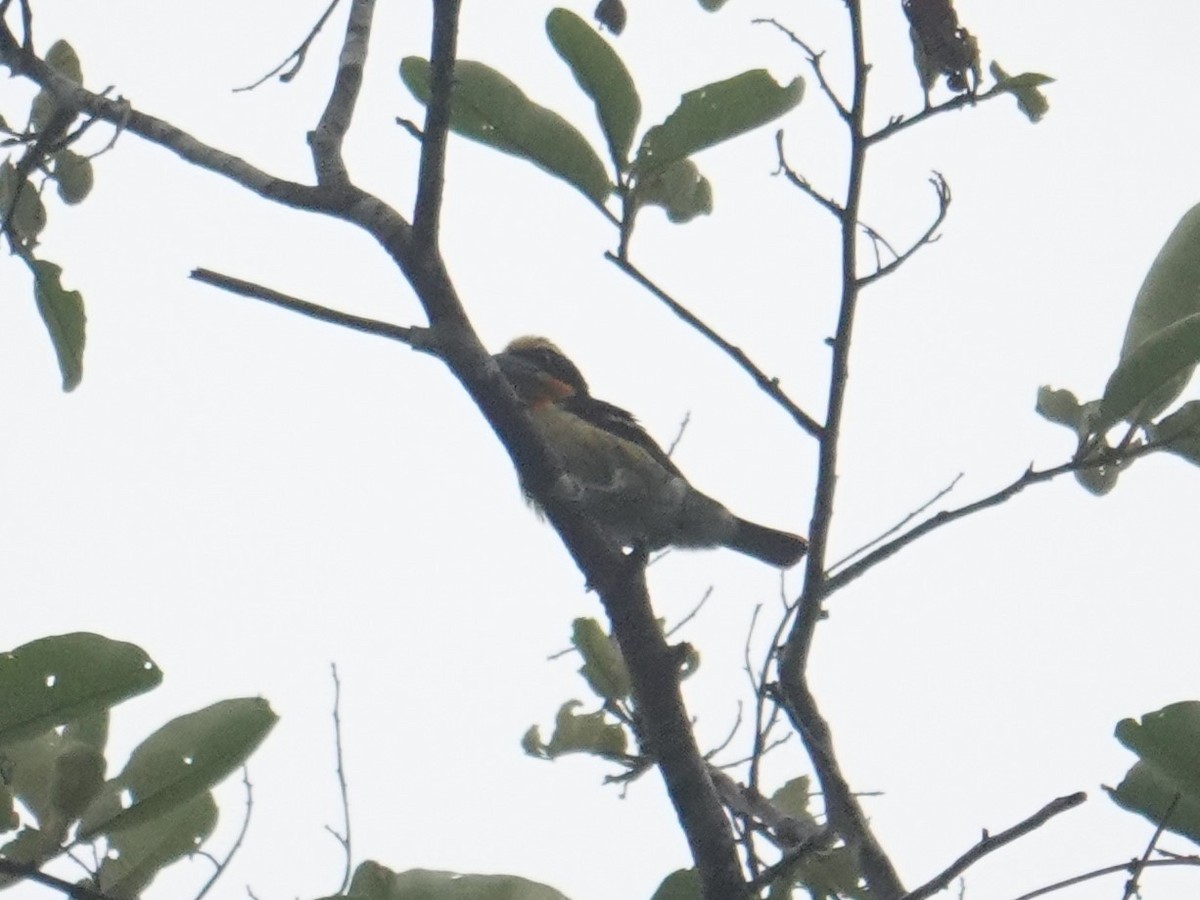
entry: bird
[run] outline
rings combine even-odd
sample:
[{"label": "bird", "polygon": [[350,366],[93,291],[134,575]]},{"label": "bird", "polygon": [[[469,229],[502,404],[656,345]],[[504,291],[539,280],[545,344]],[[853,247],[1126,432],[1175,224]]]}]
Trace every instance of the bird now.
[{"label": "bird", "polygon": [[[493,358],[529,414],[535,428],[557,460],[563,474],[554,489],[560,497],[589,517],[610,539],[624,547],[651,551],[668,547],[691,548],[726,547],[781,569],[795,565],[807,552],[807,540],[795,534],[760,525],[734,515],[725,506],[692,486],[669,456],[628,411],[593,396],[579,368],[552,341],[540,336],[519,336]],[[526,488],[526,497],[537,507]]]}]

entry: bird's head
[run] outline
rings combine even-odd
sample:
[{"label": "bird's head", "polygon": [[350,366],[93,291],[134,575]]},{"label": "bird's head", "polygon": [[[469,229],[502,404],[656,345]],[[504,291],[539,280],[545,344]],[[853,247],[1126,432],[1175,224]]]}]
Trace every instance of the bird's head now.
[{"label": "bird's head", "polygon": [[538,336],[523,336],[515,339],[495,358],[505,376],[509,380],[518,396],[527,404],[534,407],[578,395],[588,395],[588,385],[578,368],[548,339]]}]

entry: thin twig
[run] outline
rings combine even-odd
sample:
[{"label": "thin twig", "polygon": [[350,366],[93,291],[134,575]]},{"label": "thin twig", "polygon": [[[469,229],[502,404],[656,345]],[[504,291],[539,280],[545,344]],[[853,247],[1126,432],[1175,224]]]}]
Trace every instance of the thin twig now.
[{"label": "thin twig", "polygon": [[952,199],[949,185],[940,173],[934,172],[930,180],[935,192],[938,203],[938,211],[933,221],[922,235],[905,251],[899,254],[888,264],[877,267],[875,271],[858,279],[859,286],[864,287],[892,273],[914,255],[920,248],[937,240],[936,231],[944,221]]},{"label": "thin twig", "polygon": [[701,610],[713,594],[714,587],[710,585],[692,610],[681,619],[675,625],[665,632],[665,637],[669,639],[677,632],[688,624]]},{"label": "thin twig", "polygon": [[350,126],[362,83],[367,50],[370,39],[375,0],[352,0],[333,88],[317,125],[309,137],[318,184],[340,189],[351,184],[342,154],[343,143]]},{"label": "thin twig", "polygon": [[1067,473],[1109,465],[1121,465],[1148,453],[1163,449],[1163,444],[1145,443],[1122,454],[1110,452],[1088,459],[1073,459],[1065,463],[1043,470],[1035,470],[1031,467],[1009,485],[981,499],[955,509],[940,512],[846,567],[825,581],[823,596],[827,596],[842,588],[919,538],[943,526],[980,511],[1001,504],[1030,486],[1051,480]]},{"label": "thin twig", "polygon": [[253,791],[247,767],[243,766],[242,770],[244,786],[246,791],[245,812],[240,830],[236,839],[223,860],[216,863],[216,869],[202,888],[195,896],[195,900],[201,900],[208,892],[227,869],[229,864],[242,845],[248,832],[253,806]]},{"label": "thin twig", "polygon": [[829,568],[831,572],[863,553],[903,528],[911,521],[923,513],[940,500],[951,492],[965,475],[960,472],[949,484],[940,490],[924,503],[915,509],[886,531],[871,540],[835,562],[830,564]]},{"label": "thin twig", "polygon": [[974,105],[1010,92],[995,86],[982,94],[962,93],[943,103],[926,107],[921,111],[906,118],[902,116],[894,117],[889,123],[878,130],[863,137],[868,146],[885,140],[903,130],[942,113]]},{"label": "thin twig", "polygon": [[444,184],[445,155],[450,122],[451,100],[456,52],[460,0],[433,0],[433,28],[430,58],[430,96],[422,133],[417,192],[413,218],[414,238],[419,249],[434,249],[437,245]]},{"label": "thin twig", "polygon": [[684,414],[674,439],[670,443],[666,451],[668,458],[672,456],[681,441],[690,422],[690,410]]},{"label": "thin twig", "polygon": [[0,873],[8,877],[25,879],[52,888],[71,900],[116,900],[112,896],[89,886],[67,881],[43,872],[33,865],[0,858]]},{"label": "thin twig", "polygon": [[608,251],[605,257],[651,293],[672,311],[734,360],[755,382],[759,387],[788,413],[798,425],[811,435],[818,437],[822,434],[822,427],[817,421],[806,413],[780,388],[778,379],[769,377],[756,366],[743,351],[726,340],[681,304],[654,283],[630,262]]},{"label": "thin twig", "polygon": [[1139,891],[1138,881],[1167,825],[1181,798],[1181,794],[1177,791],[1163,814],[1141,858],[1133,865],[1130,878],[1127,880],[1122,900],[1131,900]]},{"label": "thin twig", "polygon": [[[298,74],[304,63],[310,46],[322,29],[340,0],[331,0],[330,4],[301,44],[281,63],[254,83],[245,86],[232,89],[234,93],[254,90],[278,73],[280,82],[288,83]],[[285,71],[289,63],[295,63]]]},{"label": "thin twig", "polygon": [[1085,802],[1088,796],[1083,792],[1077,792],[1071,795],[1057,798],[1023,821],[995,835],[985,834],[982,840],[961,856],[950,866],[930,881],[905,895],[901,900],[924,900],[949,887],[953,880],[985,856],[1039,828],[1052,818]]},{"label": "thin twig", "polygon": [[[1134,862],[1127,862],[1111,865],[1060,881],[1053,884],[1044,886],[1014,898],[1014,900],[1031,900],[1094,879],[1121,872],[1129,872]],[[1145,863],[1144,868],[1167,867],[1181,865],[1194,867],[1200,865],[1200,857],[1173,857],[1169,859],[1150,860]]]},{"label": "thin twig", "polygon": [[819,85],[836,109],[843,120],[850,122],[850,111],[840,99],[825,78],[821,63],[825,52],[817,53],[792,31],[773,18],[758,18],[751,20],[752,24],[768,24],[773,26],[784,34],[804,52],[818,80]]},{"label": "thin twig", "polygon": [[352,872],[352,862],[351,823],[348,788],[345,772],[340,713],[340,698],[341,686],[336,664],[331,662],[331,675],[334,686],[334,701],[332,713],[335,741],[336,771],[342,807],[343,821],[343,832],[339,833],[327,825],[326,830],[334,836],[343,849],[345,857],[345,865],[342,883],[337,893],[340,895],[345,893],[350,883]]},{"label": "thin twig", "polygon": [[320,321],[357,331],[375,335],[412,345],[416,329],[392,324],[346,313],[296,298],[251,282],[225,275],[211,270],[200,268],[189,274],[193,279],[242,296],[263,301],[301,314]]},{"label": "thin twig", "polygon": [[796,187],[833,215],[837,219],[841,220],[844,214],[844,210],[840,204],[816,190],[807,179],[791,168],[786,159],[784,148],[784,130],[778,129],[775,137],[777,150],[778,164],[776,174],[782,174],[792,185]]}]

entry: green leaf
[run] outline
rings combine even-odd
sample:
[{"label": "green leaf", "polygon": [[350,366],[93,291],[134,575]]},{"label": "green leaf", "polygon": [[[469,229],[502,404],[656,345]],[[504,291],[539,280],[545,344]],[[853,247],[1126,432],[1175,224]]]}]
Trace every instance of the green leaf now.
[{"label": "green leaf", "polygon": [[578,84],[592,100],[613,160],[618,170],[626,169],[635,131],[641,114],[641,103],[632,77],[616,52],[588,23],[574,13],[557,7],[549,13],[546,22],[547,33],[556,52],[568,64]]},{"label": "green leaf", "polygon": [[622,700],[630,696],[631,690],[630,677],[620,650],[616,643],[593,618],[577,618],[573,624],[572,642],[584,660],[584,665],[579,671],[597,695],[606,700]]},{"label": "green leaf", "polygon": [[86,318],[81,294],[77,291],[66,291],[61,284],[61,267],[51,262],[36,260],[32,263],[35,277],[35,297],[39,311],[50,335],[54,347],[63,381],[63,390],[69,392],[79,385],[83,372],[83,355],[86,338]]},{"label": "green leaf", "polygon": [[1055,82],[1053,78],[1039,73],[1024,73],[1014,76],[1008,75],[997,62],[992,62],[990,68],[991,73],[996,82],[995,90],[1012,93],[1016,100],[1019,109],[1031,122],[1036,123],[1043,118],[1049,107],[1048,101],[1039,88],[1044,85]]},{"label": "green leaf", "polygon": [[64,149],[52,156],[53,176],[56,180],[58,194],[65,203],[73,205],[82,201],[91,191],[94,181],[92,164],[89,159],[68,149]]},{"label": "green leaf", "polygon": [[39,639],[0,655],[0,745],[42,733],[58,725],[112,706],[126,699],[154,688],[161,682],[162,673],[141,649],[132,644],[114,641],[92,633],[76,633]]},{"label": "green leaf", "polygon": [[700,878],[695,869],[681,869],[673,872],[662,881],[652,896],[651,900],[703,900]]},{"label": "green leaf", "polygon": [[1150,440],[1155,443],[1164,445],[1163,449],[1181,457],[1196,465],[1200,465],[1200,401],[1193,400],[1183,404],[1180,408],[1157,423],[1147,426],[1147,433]]},{"label": "green leaf", "polygon": [[211,836],[218,818],[217,806],[210,792],[203,792],[190,800],[140,825],[123,830],[111,836],[108,842],[109,850],[98,872],[97,883],[103,886],[105,895],[115,897],[138,897],[161,870],[180,859],[193,854]]},{"label": "green leaf", "polygon": [[800,776],[790,780],[779,789],[773,793],[770,799],[772,804],[786,814],[795,818],[812,818],[809,809],[809,801],[812,793],[811,788],[811,780],[806,776]]},{"label": "green leaf", "polygon": [[[0,164],[0,215],[7,217],[14,232],[22,245],[26,247],[32,247],[36,245],[38,237],[46,224],[46,211],[38,192],[28,180],[19,177],[15,167],[7,160]],[[11,212],[15,196],[16,208]]]},{"label": "green leaf", "polygon": [[1157,825],[1177,793],[1181,797],[1166,824],[1167,829],[1200,842],[1200,704],[1194,700],[1173,704],[1143,716],[1140,724],[1132,719],[1122,720],[1115,729],[1118,740],[1140,758],[1115,791],[1108,790],[1110,797],[1121,806],[1144,816]]},{"label": "green leaf", "polygon": [[1106,385],[1096,425],[1097,431],[1105,431],[1123,419],[1139,423],[1147,422],[1178,396],[1200,358],[1200,311],[1174,322],[1140,343],[1121,359]]},{"label": "green leaf", "polygon": [[726,4],[727,0],[699,0],[700,5],[705,11],[713,12],[718,10]]},{"label": "green leaf", "polygon": [[[45,62],[60,74],[78,84],[82,84],[83,79],[80,61],[76,53],[69,43],[60,39],[52,45],[45,55]],[[33,98],[29,119],[30,129],[38,134],[44,132],[54,116],[58,105],[52,93],[43,89]],[[73,114],[65,124],[69,125],[75,117]]]},{"label": "green leaf", "polygon": [[201,710],[181,716],[166,724],[135,749],[123,771],[106,785],[105,790],[84,815],[80,825],[80,834],[88,838],[102,832],[109,834],[138,825],[181,805],[218,783],[247,759],[274,726],[278,718],[262,698],[241,698],[221,701]]},{"label": "green leaf", "polygon": [[684,94],[677,108],[662,124],[652,127],[643,138],[632,168],[639,179],[647,178],[678,160],[774,120],[796,106],[802,99],[804,84],[799,76],[787,85],[779,85],[765,69],[746,71],[727,80],[714,83]]},{"label": "green leaf", "polygon": [[603,711],[579,715],[574,711],[583,704],[579,701],[572,700],[564,703],[557,714],[554,733],[549,743],[543,743],[536,726],[528,730],[522,739],[522,746],[526,753],[544,759],[551,759],[570,753],[584,753],[604,757],[623,754],[626,750],[627,742],[625,731],[621,726],[610,722]]},{"label": "green leaf", "polygon": [[369,860],[359,865],[353,876],[345,897],[349,900],[569,900],[566,896],[549,886],[515,876],[505,875],[478,875],[418,869],[397,873]]},{"label": "green leaf", "polygon": [[[451,107],[451,127],[455,132],[504,152],[527,160],[575,187],[601,208],[613,189],[602,162],[583,136],[561,116],[531,101],[515,84],[495,70],[479,62],[460,60],[455,65]],[[428,60],[409,56],[401,62],[400,73],[406,86],[421,103],[428,104],[430,97]]]},{"label": "green leaf", "polygon": [[75,820],[92,801],[103,786],[106,766],[106,761],[102,753],[95,748],[81,741],[65,741],[55,758],[50,793],[50,801],[56,812],[68,822]]},{"label": "green leaf", "polygon": [[[1120,356],[1122,362],[1148,340],[1172,325],[1200,311],[1200,203],[1184,214],[1155,258],[1137,294],[1126,330]],[[1190,375],[1190,369],[1186,369],[1169,380],[1151,397],[1146,400],[1138,412],[1140,421],[1150,421],[1169,406],[1184,388]]]},{"label": "green leaf", "polygon": [[660,206],[664,208],[670,221],[677,224],[685,223],[700,215],[711,214],[713,206],[711,185],[691,159],[681,159],[635,183],[634,198],[639,204]]}]

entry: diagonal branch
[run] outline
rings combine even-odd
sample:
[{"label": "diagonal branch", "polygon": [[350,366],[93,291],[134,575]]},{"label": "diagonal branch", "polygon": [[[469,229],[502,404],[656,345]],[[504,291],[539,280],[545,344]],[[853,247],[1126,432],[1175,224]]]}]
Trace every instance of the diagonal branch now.
[{"label": "diagonal branch", "polygon": [[327,8],[302,42],[287,58],[273,69],[252,84],[232,89],[235,93],[255,90],[271,78],[278,75],[281,82],[288,83],[297,75],[305,63],[310,46],[327,22],[340,0],[331,0]]},{"label": "diagonal branch", "polygon": [[408,344],[413,344],[416,329],[353,315],[299,299],[260,285],[203,268],[199,268],[190,273],[190,278],[239,295],[263,301],[296,312],[313,319],[353,330],[386,338]]},{"label": "diagonal branch", "polygon": [[1000,505],[1031,485],[1047,482],[1068,473],[1111,465],[1122,465],[1138,457],[1165,448],[1163,443],[1147,443],[1119,453],[1115,451],[1082,459],[1078,458],[1044,470],[1036,470],[1030,467],[1018,478],[1008,485],[992,494],[958,508],[940,512],[829,577],[825,583],[825,596],[834,593],[918,539],[941,527],[985,509]]},{"label": "diagonal branch", "polygon": [[885,265],[877,266],[875,271],[858,279],[859,286],[864,287],[888,275],[896,270],[917,252],[920,248],[937,240],[935,233],[945,219],[952,199],[949,185],[940,173],[934,172],[930,182],[934,189],[938,203],[938,211],[933,221],[922,235],[903,253],[896,254],[894,259]]},{"label": "diagonal branch", "polygon": [[349,185],[350,181],[342,155],[343,141],[349,129],[362,81],[374,9],[374,0],[352,0],[337,71],[329,99],[315,130],[309,134],[318,184],[340,186]]},{"label": "diagonal branch", "polygon": [[433,0],[433,30],[430,63],[430,99],[422,132],[417,194],[413,215],[414,237],[420,249],[436,247],[444,185],[445,154],[449,129],[460,0]]},{"label": "diagonal branch", "polygon": [[840,204],[816,190],[806,178],[791,168],[786,159],[783,143],[785,133],[781,129],[776,132],[776,142],[778,161],[778,168],[776,174],[783,174],[790,183],[806,194],[840,221],[843,217],[845,212]]},{"label": "diagonal branch", "polygon": [[973,94],[969,92],[958,94],[951,99],[937,105],[925,107],[922,111],[908,117],[898,116],[894,118],[886,125],[872,133],[864,135],[865,142],[870,145],[886,140],[898,132],[943,113],[974,105],[1009,92],[996,86],[981,94]]},{"label": "diagonal branch", "polygon": [[755,382],[760,388],[788,413],[798,425],[811,435],[820,437],[822,430],[821,425],[798,406],[781,388],[777,378],[767,376],[740,348],[733,345],[657,285],[625,258],[609,252],[604,256],[651,293],[677,315],[735,361]]},{"label": "diagonal branch", "polygon": [[995,835],[985,834],[978,844],[962,855],[949,867],[933,879],[904,896],[901,900],[924,900],[948,888],[953,880],[985,856],[1039,828],[1052,818],[1085,802],[1088,796],[1083,792],[1076,793],[1055,799],[1027,819]]},{"label": "diagonal branch", "polygon": [[821,88],[844,121],[849,122],[851,118],[851,112],[841,100],[826,79],[821,64],[825,52],[817,53],[792,31],[773,18],[757,18],[751,20],[753,24],[768,24],[773,26],[785,35],[803,51],[817,78]]}]

